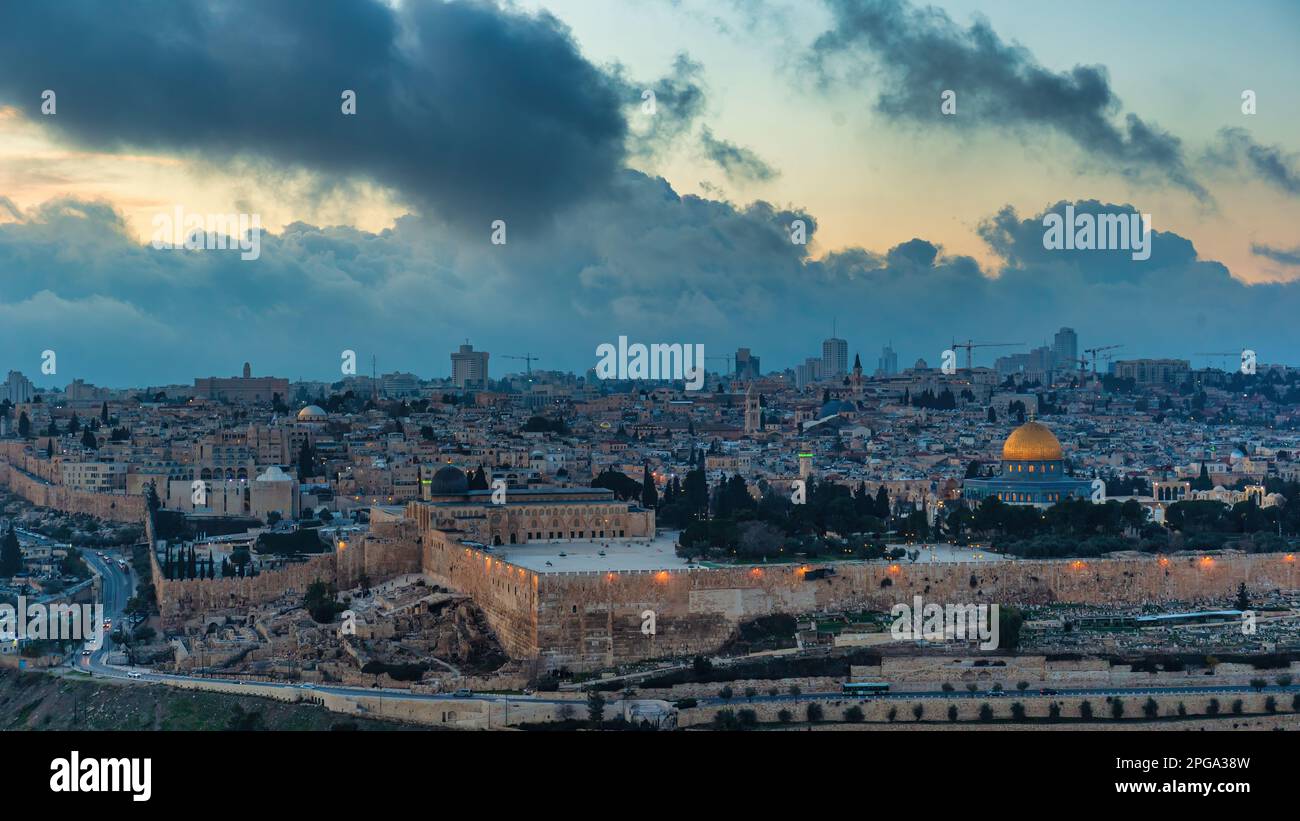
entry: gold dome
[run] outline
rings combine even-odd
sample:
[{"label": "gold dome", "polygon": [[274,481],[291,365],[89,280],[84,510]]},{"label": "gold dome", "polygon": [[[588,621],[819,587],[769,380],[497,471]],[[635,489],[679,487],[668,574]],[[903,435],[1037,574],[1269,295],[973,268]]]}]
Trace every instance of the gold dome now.
[{"label": "gold dome", "polygon": [[1044,425],[1034,420],[1022,425],[1012,432],[1004,443],[1002,457],[1003,461],[1054,461],[1063,459],[1062,448],[1056,436]]}]

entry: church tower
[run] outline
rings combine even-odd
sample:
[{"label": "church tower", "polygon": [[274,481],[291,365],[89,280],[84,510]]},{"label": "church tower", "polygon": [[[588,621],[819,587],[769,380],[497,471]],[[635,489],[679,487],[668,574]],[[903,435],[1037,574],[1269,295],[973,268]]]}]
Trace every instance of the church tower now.
[{"label": "church tower", "polygon": [[853,400],[856,406],[864,400],[864,388],[863,383],[862,368],[859,355],[855,353],[855,358],[851,378],[851,387]]},{"label": "church tower", "polygon": [[762,426],[762,413],[760,396],[754,392],[752,381],[748,386],[745,395],[744,430],[745,434],[751,434],[761,432]]}]

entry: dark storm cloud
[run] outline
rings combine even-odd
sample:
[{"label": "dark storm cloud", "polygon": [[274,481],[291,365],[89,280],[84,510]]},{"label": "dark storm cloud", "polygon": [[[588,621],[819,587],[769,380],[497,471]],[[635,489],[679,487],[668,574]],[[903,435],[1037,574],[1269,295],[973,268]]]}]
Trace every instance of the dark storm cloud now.
[{"label": "dark storm cloud", "polygon": [[1207,152],[1207,158],[1211,164],[1243,170],[1262,180],[1278,190],[1290,195],[1300,195],[1300,163],[1294,155],[1288,155],[1280,147],[1263,145],[1255,141],[1248,131],[1239,127],[1223,128],[1218,135],[1218,141]]},{"label": "dark storm cloud", "polygon": [[[628,77],[622,65],[612,67],[609,72],[620,88],[620,96],[635,105],[628,116],[632,126],[629,142],[631,151],[644,158],[651,158],[666,152],[682,137],[690,132],[704,112],[707,101],[707,91],[703,79],[703,65],[685,53],[678,53],[668,74],[652,82],[639,82]],[[648,99],[646,92],[653,92],[653,99]]]},{"label": "dark storm cloud", "polygon": [[1300,247],[1286,249],[1259,243],[1253,243],[1251,247],[1252,254],[1266,258],[1286,266],[1300,266]]},{"label": "dark storm cloud", "polygon": [[[380,367],[445,377],[449,352],[465,338],[497,354],[529,351],[544,358],[534,366],[582,371],[594,364],[596,346],[624,335],[645,342],[700,342],[712,356],[749,344],[775,369],[818,355],[832,322],[869,365],[881,345],[891,341],[906,363],[922,358],[933,365],[954,338],[1041,344],[1061,325],[1074,326],[1088,344],[1123,344],[1127,356],[1186,356],[1192,351],[1250,344],[1265,361],[1298,362],[1292,318],[1300,312],[1300,283],[1245,286],[1217,262],[1200,259],[1189,241],[1172,233],[1156,231],[1152,258],[1145,262],[1102,252],[1047,252],[1042,247],[1042,213],[1023,218],[1008,208],[988,219],[982,232],[1006,263],[995,275],[919,236],[880,250],[849,248],[817,258],[790,240],[789,223],[802,218],[815,242],[816,220],[806,212],[758,202],[745,207],[676,193],[664,180],[629,171],[616,176],[605,196],[578,204],[547,235],[498,246],[466,241],[456,228],[405,217],[383,233],[295,224],[278,233],[263,233],[261,258],[244,263],[236,251],[157,251],[132,240],[120,215],[107,204],[60,199],[23,213],[21,221],[0,223],[0,345],[8,366],[25,370],[42,384],[64,384],[76,375],[109,385],[154,384],[236,372],[245,359],[260,373],[334,380],[342,349],[377,355]],[[59,377],[38,375],[40,351],[58,351]],[[1072,203],[1078,210],[1133,208],[1085,201]],[[494,376],[511,366],[494,358]]]},{"label": "dark storm cloud", "polygon": [[[1153,217],[1151,234],[1152,250],[1148,261],[1133,260],[1129,249],[1091,250],[1054,250],[1043,247],[1045,229],[1041,214],[1037,220],[1021,220],[1014,209],[1006,206],[994,216],[981,222],[977,230],[981,238],[1013,268],[1033,268],[1047,276],[1067,276],[1083,283],[1140,280],[1153,270],[1170,269],[1180,270],[1196,260],[1196,252],[1190,241],[1178,235],[1158,230],[1158,222]],[[1073,205],[1075,214],[1137,215],[1139,211],[1130,205],[1105,204],[1093,199],[1073,202],[1061,201],[1051,205],[1042,212],[1064,215],[1067,205]]]},{"label": "dark storm cloud", "polygon": [[737,182],[768,182],[779,176],[779,172],[752,150],[715,137],[709,128],[705,127],[701,134],[701,146],[707,159],[718,166],[730,181]]},{"label": "dark storm cloud", "polygon": [[[987,21],[980,18],[963,30],[941,10],[931,7],[917,8],[902,0],[827,0],[834,26],[814,40],[808,61],[823,83],[833,83],[841,68],[854,83],[870,76],[881,84],[875,108],[890,119],[943,128],[975,124],[1018,132],[1044,130],[1072,140],[1094,162],[1138,181],[1167,183],[1192,193],[1198,200],[1209,201],[1209,195],[1188,168],[1180,139],[1131,113],[1116,122],[1120,106],[1103,66],[1077,66],[1065,73],[1044,68],[1026,48],[1003,42]],[[957,114],[948,117],[940,111],[941,95],[946,89],[956,91]]]},{"label": "dark storm cloud", "polygon": [[[54,3],[5,3],[0,11],[0,99],[78,145],[100,150],[124,149],[187,153],[214,163],[248,158],[317,172],[326,181],[360,177],[390,187],[411,204],[448,221],[484,225],[498,217],[521,225],[547,222],[560,209],[603,190],[624,163],[626,127],[617,83],[582,58],[566,27],[548,14],[525,15],[480,2],[411,1],[395,11],[377,0],[182,3],[171,0],[137,0],[107,7],[93,0]],[[44,88],[57,92],[57,115],[42,116],[39,109]],[[357,92],[357,115],[344,117],[340,110],[343,89]]]}]

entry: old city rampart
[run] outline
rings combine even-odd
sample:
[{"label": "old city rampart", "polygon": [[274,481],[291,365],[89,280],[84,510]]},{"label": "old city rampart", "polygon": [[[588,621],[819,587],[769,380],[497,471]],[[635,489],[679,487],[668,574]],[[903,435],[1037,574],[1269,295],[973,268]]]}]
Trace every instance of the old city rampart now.
[{"label": "old city rampart", "polygon": [[543,659],[545,666],[589,669],[642,659],[713,651],[730,637],[741,622],[776,613],[889,609],[918,595],[932,603],[1027,605],[1056,603],[1134,605],[1145,603],[1219,601],[1233,595],[1242,582],[1252,594],[1296,589],[1297,573],[1294,555],[1228,553],[1103,559],[914,564],[854,563],[748,566],[702,569],[628,572],[540,573],[501,560],[488,551],[456,543],[453,534],[430,530],[423,533],[424,570],[437,583],[471,596],[482,608],[512,657]]},{"label": "old city rampart", "polygon": [[5,442],[0,444],[0,484],[37,506],[50,508],[73,514],[88,514],[102,519],[119,522],[138,523],[143,519],[145,508],[144,497],[124,494],[105,494],[73,490],[59,484],[55,462],[25,452],[25,443]]}]

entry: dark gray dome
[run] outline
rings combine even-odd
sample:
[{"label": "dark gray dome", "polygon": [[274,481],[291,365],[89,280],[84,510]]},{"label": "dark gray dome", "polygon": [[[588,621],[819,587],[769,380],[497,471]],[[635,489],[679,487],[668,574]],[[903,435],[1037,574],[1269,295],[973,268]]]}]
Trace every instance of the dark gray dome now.
[{"label": "dark gray dome", "polygon": [[468,480],[464,472],[453,466],[447,466],[438,470],[434,475],[431,481],[430,491],[432,495],[445,495],[462,494],[468,492]]},{"label": "dark gray dome", "polygon": [[819,418],[824,418],[839,413],[850,413],[856,411],[856,407],[850,402],[839,400],[831,400],[824,404],[821,409],[819,414]]}]

